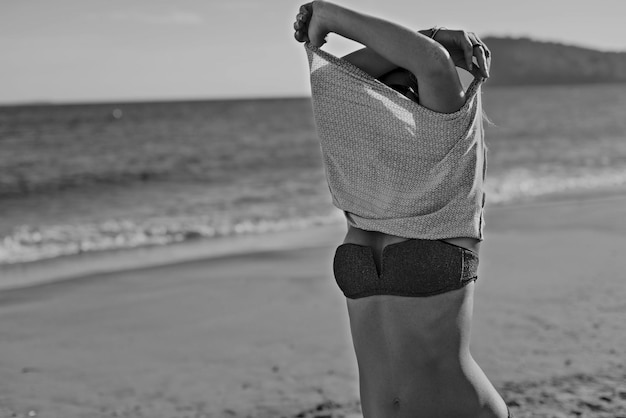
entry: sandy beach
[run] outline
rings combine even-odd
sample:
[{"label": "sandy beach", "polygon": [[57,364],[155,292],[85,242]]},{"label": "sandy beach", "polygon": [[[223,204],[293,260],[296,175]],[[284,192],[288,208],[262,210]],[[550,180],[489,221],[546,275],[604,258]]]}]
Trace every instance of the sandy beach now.
[{"label": "sandy beach", "polygon": [[[344,298],[334,284],[331,267],[334,250],[343,237],[345,225],[328,225],[306,232],[310,239],[303,245],[303,230],[226,240],[224,248],[202,258],[203,244],[195,244],[195,250],[153,250],[151,264],[168,263],[144,268],[133,253],[102,255],[99,263],[85,261],[100,273],[85,274],[64,262],[48,263],[34,273],[1,278],[6,288],[0,292],[0,417],[168,417],[359,417],[356,364],[350,340]],[[481,250],[480,277],[476,285],[475,314],[472,336],[472,353],[507,401],[515,417],[626,417],[626,293],[624,265],[626,242],[626,196],[615,193],[573,196],[549,201],[488,208],[486,238]],[[29,275],[35,285],[12,289],[25,277]]]}]

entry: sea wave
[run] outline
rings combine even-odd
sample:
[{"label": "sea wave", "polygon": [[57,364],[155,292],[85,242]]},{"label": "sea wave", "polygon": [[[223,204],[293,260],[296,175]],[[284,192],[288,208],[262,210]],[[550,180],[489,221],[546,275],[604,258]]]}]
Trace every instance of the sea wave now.
[{"label": "sea wave", "polygon": [[[128,249],[145,246],[165,245],[193,240],[252,234],[261,234],[292,229],[303,229],[315,226],[343,222],[342,211],[320,208],[317,213],[292,213],[288,216],[284,216],[284,209],[277,203],[274,213],[269,212],[266,205],[255,214],[254,210],[247,210],[245,217],[235,214],[231,220],[225,217],[192,216],[151,217],[139,220],[113,219],[97,223],[81,224],[68,224],[44,226],[22,225],[15,228],[0,241],[0,264],[24,263],[50,258],[87,252]],[[626,170],[613,168],[604,170],[548,173],[540,173],[535,170],[518,168],[488,179],[486,187],[488,205],[497,205],[530,200],[560,192],[583,191],[626,186]]]},{"label": "sea wave", "polygon": [[218,224],[209,217],[159,217],[146,219],[142,221],[120,220],[110,220],[100,223],[76,225],[33,226],[25,225],[15,228],[12,234],[5,236],[0,243],[0,265],[29,262],[50,258],[87,252],[128,249],[146,246],[164,245],[200,239],[208,239],[226,236],[268,233],[291,229],[302,229],[313,226],[330,224],[341,220],[341,214],[336,211],[331,214],[279,220],[265,219],[250,219]]},{"label": "sea wave", "polygon": [[620,187],[626,184],[626,167],[622,168],[610,168],[587,170],[578,168],[548,173],[543,173],[527,168],[519,168],[508,171],[499,176],[488,178],[485,185],[487,200],[490,204],[502,204],[537,198],[543,196],[566,192],[581,191],[588,191],[598,189]]}]

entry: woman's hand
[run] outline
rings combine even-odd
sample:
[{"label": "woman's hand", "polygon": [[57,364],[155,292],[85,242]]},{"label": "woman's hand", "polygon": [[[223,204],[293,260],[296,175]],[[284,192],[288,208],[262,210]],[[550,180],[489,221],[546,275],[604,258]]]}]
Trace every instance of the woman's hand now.
[{"label": "woman's hand", "polygon": [[[455,65],[470,72],[475,76],[489,77],[491,54],[488,48],[475,33],[462,30],[455,30],[441,29],[436,32],[434,40],[440,43],[450,54]],[[478,68],[475,68],[472,61],[473,56],[476,58]]]},{"label": "woman's hand", "polygon": [[321,47],[326,41],[326,37],[329,32],[323,25],[323,20],[321,11],[323,7],[323,2],[319,1],[315,1],[301,6],[294,25],[295,34],[293,35],[298,42],[310,42],[310,44],[317,47]]}]

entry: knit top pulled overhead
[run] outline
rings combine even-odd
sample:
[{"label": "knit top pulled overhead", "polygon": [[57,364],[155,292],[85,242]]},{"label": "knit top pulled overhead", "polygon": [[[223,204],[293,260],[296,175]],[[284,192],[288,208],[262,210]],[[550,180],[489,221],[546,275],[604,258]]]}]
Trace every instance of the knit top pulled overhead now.
[{"label": "knit top pulled overhead", "polygon": [[475,78],[466,90],[466,103],[454,113],[435,112],[409,99],[348,62],[307,43],[305,47],[309,60],[313,108],[327,180],[334,205],[343,211],[349,224],[360,229],[375,231],[407,238],[440,239],[460,237],[483,238],[484,181],[486,162],[480,91],[483,79]]}]

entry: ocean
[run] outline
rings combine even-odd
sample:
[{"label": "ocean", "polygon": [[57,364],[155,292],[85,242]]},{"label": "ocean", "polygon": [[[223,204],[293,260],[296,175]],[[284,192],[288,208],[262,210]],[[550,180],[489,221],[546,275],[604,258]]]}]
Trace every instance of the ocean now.
[{"label": "ocean", "polygon": [[[333,207],[324,176],[310,102],[308,98],[280,99],[67,105],[0,106],[0,264],[24,263],[71,254],[154,245],[243,234],[260,234],[270,231],[300,228],[343,221],[342,213]],[[487,205],[502,205],[535,200],[565,192],[618,188],[626,185],[626,84],[519,87],[487,87],[483,91],[485,112],[493,124],[486,127],[488,155]]]}]

